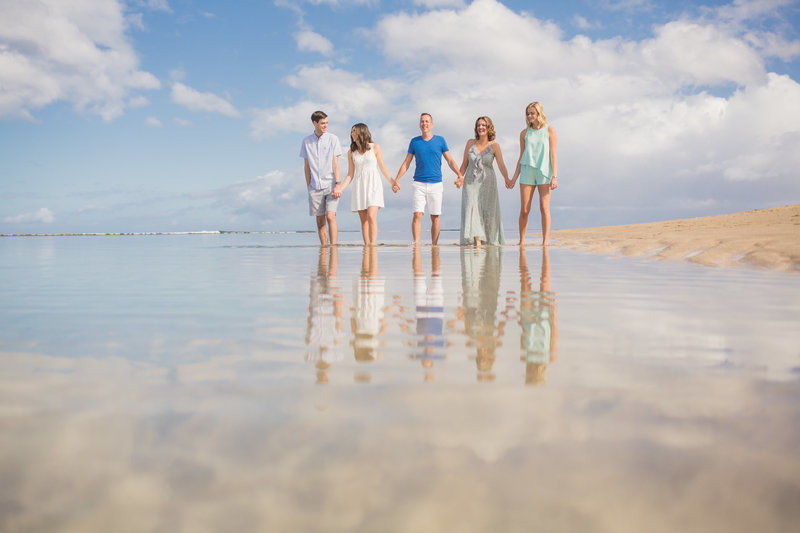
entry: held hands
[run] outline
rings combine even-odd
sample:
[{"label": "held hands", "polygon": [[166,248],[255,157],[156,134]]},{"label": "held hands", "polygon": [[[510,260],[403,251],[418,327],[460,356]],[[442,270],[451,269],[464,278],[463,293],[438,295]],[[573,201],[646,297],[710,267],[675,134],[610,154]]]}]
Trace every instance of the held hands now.
[{"label": "held hands", "polygon": [[463,177],[458,177],[454,182],[456,187],[460,189],[463,183]]},{"label": "held hands", "polygon": [[393,193],[395,193],[399,192],[400,188],[400,187],[396,180],[395,180],[391,182],[391,184]]},{"label": "held hands", "polygon": [[332,192],[332,196],[335,198],[340,198],[342,194],[341,186],[337,184],[334,188]]},{"label": "held hands", "polygon": [[506,185],[507,189],[513,189],[515,185],[517,177],[512,179],[506,179]]}]

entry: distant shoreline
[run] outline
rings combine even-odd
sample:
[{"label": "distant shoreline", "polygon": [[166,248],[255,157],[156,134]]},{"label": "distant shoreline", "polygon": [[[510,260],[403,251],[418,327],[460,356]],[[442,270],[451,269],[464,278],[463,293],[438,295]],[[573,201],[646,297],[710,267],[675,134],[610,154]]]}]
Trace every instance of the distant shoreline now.
[{"label": "distant shoreline", "polygon": [[684,260],[710,266],[743,266],[789,272],[800,272],[800,204],[749,211],[732,214],[640,224],[552,231],[551,245],[597,253],[642,256],[660,260]]}]

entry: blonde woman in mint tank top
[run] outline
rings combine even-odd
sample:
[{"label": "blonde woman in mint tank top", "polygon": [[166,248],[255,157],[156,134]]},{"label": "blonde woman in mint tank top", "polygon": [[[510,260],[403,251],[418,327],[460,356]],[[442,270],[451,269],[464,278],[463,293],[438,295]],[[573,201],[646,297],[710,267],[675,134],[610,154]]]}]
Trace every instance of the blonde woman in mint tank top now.
[{"label": "blonde woman in mint tank top", "polygon": [[547,246],[550,229],[550,192],[558,187],[557,170],[557,139],[555,130],[548,124],[541,102],[532,102],[527,106],[525,111],[527,128],[520,133],[520,154],[513,177],[507,188],[513,188],[519,177],[521,203],[519,221],[520,246],[524,245],[534,191],[539,191],[539,204],[541,215],[542,245]]}]

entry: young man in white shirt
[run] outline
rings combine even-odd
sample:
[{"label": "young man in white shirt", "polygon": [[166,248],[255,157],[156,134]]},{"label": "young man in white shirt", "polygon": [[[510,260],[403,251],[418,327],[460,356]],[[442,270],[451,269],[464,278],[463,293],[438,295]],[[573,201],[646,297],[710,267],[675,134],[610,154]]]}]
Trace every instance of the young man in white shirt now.
[{"label": "young man in white shirt", "polygon": [[316,217],[316,222],[319,239],[323,246],[337,244],[338,230],[336,219],[336,211],[338,204],[338,195],[334,196],[334,188],[340,182],[339,161],[342,151],[339,140],[334,134],[327,133],[328,119],[326,114],[321,111],[315,111],[311,116],[315,132],[304,138],[301,146],[300,155],[304,160],[304,171],[309,197],[309,214]]}]

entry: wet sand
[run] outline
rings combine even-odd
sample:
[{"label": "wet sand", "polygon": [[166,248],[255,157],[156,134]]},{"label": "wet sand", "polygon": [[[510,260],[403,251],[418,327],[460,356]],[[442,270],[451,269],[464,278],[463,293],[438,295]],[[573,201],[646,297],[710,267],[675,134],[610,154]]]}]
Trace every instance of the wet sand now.
[{"label": "wet sand", "polygon": [[774,208],[755,210],[733,214],[642,224],[553,231],[551,240],[554,245],[597,253],[631,256],[644,256],[661,260],[685,260],[709,266],[745,266],[791,272],[800,272],[800,204]]}]

